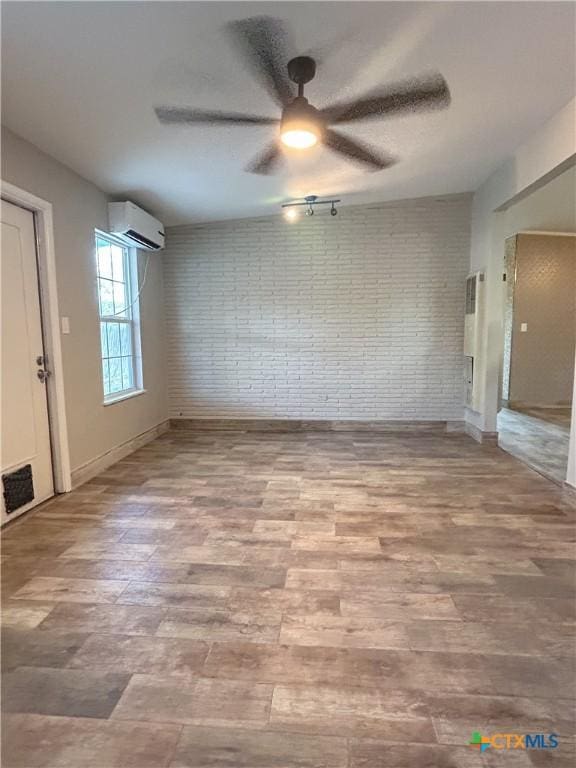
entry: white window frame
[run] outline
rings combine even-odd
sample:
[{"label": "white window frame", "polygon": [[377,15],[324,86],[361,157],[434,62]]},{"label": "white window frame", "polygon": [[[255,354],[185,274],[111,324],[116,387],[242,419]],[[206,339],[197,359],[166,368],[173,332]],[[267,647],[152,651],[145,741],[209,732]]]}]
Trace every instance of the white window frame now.
[{"label": "white window frame", "polygon": [[[103,405],[107,406],[142,394],[146,391],[143,384],[141,334],[139,295],[139,273],[138,250],[127,245],[117,238],[104,231],[96,229],[94,235],[94,259],[96,274],[96,286],[98,302],[99,336],[100,342],[100,368],[102,380],[102,392],[105,393],[101,333],[100,329],[102,322],[124,323],[130,325],[132,346],[133,378],[134,383],[133,387],[108,394],[104,394]],[[123,249],[124,255],[124,270],[128,277],[126,284],[128,307],[127,318],[119,315],[102,315],[100,309],[100,292],[98,280],[100,276],[96,244],[98,238],[102,239]]]}]

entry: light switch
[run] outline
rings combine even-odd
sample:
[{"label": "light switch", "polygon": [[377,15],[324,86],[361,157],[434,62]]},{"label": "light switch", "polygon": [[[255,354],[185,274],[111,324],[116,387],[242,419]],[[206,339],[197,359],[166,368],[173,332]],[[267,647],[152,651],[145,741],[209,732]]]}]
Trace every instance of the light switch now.
[{"label": "light switch", "polygon": [[528,327],[527,323],[521,323],[520,330],[522,332],[527,332]]},{"label": "light switch", "polygon": [[61,330],[62,334],[70,334],[70,321],[69,317],[62,316],[61,319]]}]

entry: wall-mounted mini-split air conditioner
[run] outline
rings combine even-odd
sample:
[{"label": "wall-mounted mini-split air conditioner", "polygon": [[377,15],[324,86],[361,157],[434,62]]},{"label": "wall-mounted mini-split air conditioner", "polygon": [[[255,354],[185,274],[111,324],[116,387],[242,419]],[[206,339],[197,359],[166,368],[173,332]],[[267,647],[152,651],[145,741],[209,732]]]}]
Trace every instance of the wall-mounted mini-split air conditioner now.
[{"label": "wall-mounted mini-split air conditioner", "polygon": [[109,223],[111,234],[129,246],[151,251],[162,250],[165,246],[165,235],[162,223],[130,201],[110,203],[108,207],[109,211]]}]

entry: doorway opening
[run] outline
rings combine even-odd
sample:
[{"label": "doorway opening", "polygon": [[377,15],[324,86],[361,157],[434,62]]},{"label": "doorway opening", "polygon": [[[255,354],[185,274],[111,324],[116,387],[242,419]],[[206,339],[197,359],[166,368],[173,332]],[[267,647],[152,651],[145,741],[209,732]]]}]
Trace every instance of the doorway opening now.
[{"label": "doorway opening", "polygon": [[502,448],[555,482],[563,483],[567,473],[576,344],[576,237],[568,233],[523,232],[506,239],[505,250],[504,347],[498,422],[498,442]]}]

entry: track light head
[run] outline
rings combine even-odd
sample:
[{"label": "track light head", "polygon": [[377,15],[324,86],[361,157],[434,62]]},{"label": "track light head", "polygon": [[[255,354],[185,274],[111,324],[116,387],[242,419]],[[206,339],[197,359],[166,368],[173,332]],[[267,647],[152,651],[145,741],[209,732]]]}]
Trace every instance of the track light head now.
[{"label": "track light head", "polygon": [[315,205],[330,205],[330,212],[331,216],[337,215],[337,210],[335,204],[340,202],[340,199],[319,199],[317,195],[309,195],[303,198],[283,204],[284,214],[285,219],[289,221],[295,221],[298,217],[300,209],[305,207],[304,214],[309,217],[315,215]]}]

